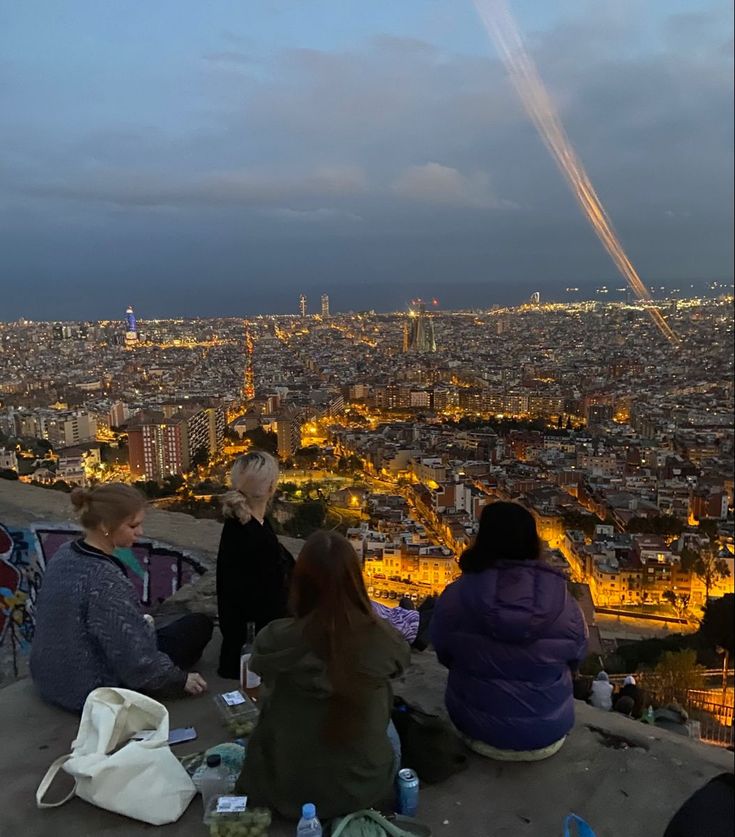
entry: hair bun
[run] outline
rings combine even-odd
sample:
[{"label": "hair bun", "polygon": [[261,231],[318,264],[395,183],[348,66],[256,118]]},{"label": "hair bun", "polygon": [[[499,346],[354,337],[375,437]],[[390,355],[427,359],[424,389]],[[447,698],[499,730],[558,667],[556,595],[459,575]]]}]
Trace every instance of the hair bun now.
[{"label": "hair bun", "polygon": [[71,502],[75,509],[81,510],[89,501],[90,497],[90,491],[80,487],[76,487],[71,491],[70,498]]}]

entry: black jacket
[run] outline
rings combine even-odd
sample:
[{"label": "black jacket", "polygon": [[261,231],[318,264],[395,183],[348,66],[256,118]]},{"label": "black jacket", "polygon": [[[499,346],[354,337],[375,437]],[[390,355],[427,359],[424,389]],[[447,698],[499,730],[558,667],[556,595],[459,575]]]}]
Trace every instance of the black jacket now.
[{"label": "black jacket", "polygon": [[238,678],[240,674],[240,652],[246,638],[246,624],[254,621],[257,632],[274,620],[287,616],[288,589],[294,562],[293,557],[280,543],[268,520],[261,524],[254,518],[244,525],[235,519],[230,518],[225,521],[222,531],[217,561],[217,592],[219,624],[223,639],[218,673],[224,678]]}]

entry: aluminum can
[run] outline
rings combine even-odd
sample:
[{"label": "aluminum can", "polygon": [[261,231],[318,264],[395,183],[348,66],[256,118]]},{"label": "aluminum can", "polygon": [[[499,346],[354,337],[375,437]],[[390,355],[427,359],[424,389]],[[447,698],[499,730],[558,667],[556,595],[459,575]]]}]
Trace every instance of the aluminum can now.
[{"label": "aluminum can", "polygon": [[404,768],[399,771],[396,781],[397,787],[397,813],[406,816],[415,816],[418,810],[419,792],[419,780],[416,772],[411,769]]}]

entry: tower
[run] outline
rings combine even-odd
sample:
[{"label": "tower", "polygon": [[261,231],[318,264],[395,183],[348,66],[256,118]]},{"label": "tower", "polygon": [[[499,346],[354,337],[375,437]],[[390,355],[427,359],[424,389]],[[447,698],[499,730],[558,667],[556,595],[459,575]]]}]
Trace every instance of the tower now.
[{"label": "tower", "polygon": [[307,313],[307,300],[306,295],[302,293],[299,298],[299,311],[301,317],[306,317]]},{"label": "tower", "polygon": [[328,294],[324,293],[321,297],[321,315],[323,319],[327,319],[330,315],[329,298]]},{"label": "tower", "polygon": [[536,291],[530,296],[529,304],[536,306],[540,305],[540,291]]},{"label": "tower", "polygon": [[255,398],[255,392],[253,362],[254,342],[246,323],[245,328],[245,361],[243,385],[243,401],[249,401]]},{"label": "tower", "polygon": [[427,315],[425,304],[419,300],[418,303],[418,312],[411,311],[409,342],[409,350],[422,354],[436,352],[436,346],[433,322],[431,318]]},{"label": "tower", "polygon": [[132,306],[128,306],[125,315],[126,332],[125,333],[125,345],[130,346],[138,341],[137,325],[134,311]]}]

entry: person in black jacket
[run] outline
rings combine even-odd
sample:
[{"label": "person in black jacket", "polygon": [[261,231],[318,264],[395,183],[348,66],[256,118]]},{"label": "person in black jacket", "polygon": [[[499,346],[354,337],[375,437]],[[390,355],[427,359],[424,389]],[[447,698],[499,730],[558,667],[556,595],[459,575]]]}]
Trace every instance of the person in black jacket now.
[{"label": "person in black jacket", "polygon": [[630,714],[633,718],[638,719],[642,717],[644,709],[648,706],[646,693],[637,684],[634,676],[628,675],[625,679],[622,687],[613,699],[614,709],[618,700],[622,698],[628,697],[633,700],[633,708]]},{"label": "person in black jacket", "polygon": [[287,616],[288,591],[294,559],[281,544],[265,514],[276,488],[278,477],[278,463],[269,453],[255,451],[236,459],[231,474],[232,491],[225,495],[222,502],[225,521],[222,531],[217,560],[217,594],[220,631],[223,637],[218,673],[223,678],[240,678],[240,650],[245,642],[247,623],[255,623],[256,633],[274,620]]}]

